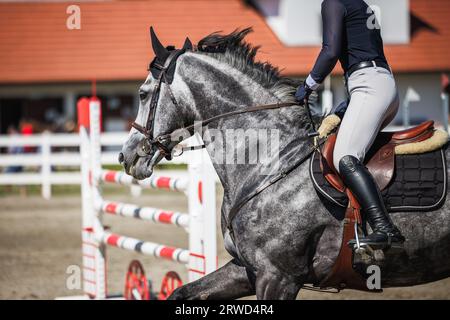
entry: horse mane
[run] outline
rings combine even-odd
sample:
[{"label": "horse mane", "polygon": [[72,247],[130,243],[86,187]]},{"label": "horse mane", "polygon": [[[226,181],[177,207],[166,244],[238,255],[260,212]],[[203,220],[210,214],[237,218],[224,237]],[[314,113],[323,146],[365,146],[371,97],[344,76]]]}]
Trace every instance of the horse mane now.
[{"label": "horse mane", "polygon": [[294,101],[294,93],[296,88],[301,82],[290,78],[281,76],[279,69],[268,62],[260,62],[255,59],[259,46],[254,46],[246,42],[244,39],[249,33],[253,31],[251,27],[241,30],[237,29],[229,34],[222,34],[219,32],[215,32],[200,40],[197,45],[197,52],[201,52],[209,55],[220,61],[224,62],[244,73],[270,91],[276,96],[283,101]]}]

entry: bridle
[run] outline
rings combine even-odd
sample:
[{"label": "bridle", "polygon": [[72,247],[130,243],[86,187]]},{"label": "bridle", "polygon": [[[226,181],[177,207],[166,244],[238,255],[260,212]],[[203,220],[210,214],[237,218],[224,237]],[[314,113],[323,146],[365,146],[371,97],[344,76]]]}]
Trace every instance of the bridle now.
[{"label": "bridle", "polygon": [[164,142],[172,136],[170,135],[161,135],[154,138],[153,133],[155,116],[159,100],[162,83],[166,83],[170,98],[175,107],[179,110],[179,105],[171,89],[167,74],[168,70],[176,63],[177,58],[186,51],[183,49],[175,49],[170,51],[169,55],[162,66],[155,57],[149,67],[149,70],[153,68],[159,71],[159,74],[150,100],[149,111],[145,127],[135,122],[133,122],[131,126],[146,137],[140,144],[137,152],[138,156],[144,157],[150,154],[154,145],[159,150],[161,154],[170,160],[171,158],[171,150]]}]

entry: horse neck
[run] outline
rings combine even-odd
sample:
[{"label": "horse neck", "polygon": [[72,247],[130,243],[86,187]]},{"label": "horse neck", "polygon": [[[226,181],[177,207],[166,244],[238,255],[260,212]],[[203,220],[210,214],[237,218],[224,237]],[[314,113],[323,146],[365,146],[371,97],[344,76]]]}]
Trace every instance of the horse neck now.
[{"label": "horse neck", "polygon": [[[238,201],[249,187],[256,186],[266,179],[291,163],[293,158],[297,158],[301,155],[306,139],[306,130],[304,120],[304,112],[295,106],[284,109],[246,113],[210,123],[203,137],[209,154],[219,177],[230,201]],[[195,106],[191,111],[191,116],[197,120],[204,120],[217,115],[251,106],[275,103],[284,101],[243,73],[211,57],[202,55],[197,56],[186,60],[180,73],[190,91],[190,98]],[[263,165],[260,160],[249,162],[249,153],[255,154],[265,146],[270,150],[270,159],[274,165]],[[242,138],[242,134],[253,141],[256,148],[249,147],[249,143],[238,144],[233,138]],[[278,142],[278,151],[274,147]],[[243,153],[245,160],[241,162]],[[269,159],[265,158],[264,162],[267,163]],[[267,140],[274,141],[267,144]]]}]

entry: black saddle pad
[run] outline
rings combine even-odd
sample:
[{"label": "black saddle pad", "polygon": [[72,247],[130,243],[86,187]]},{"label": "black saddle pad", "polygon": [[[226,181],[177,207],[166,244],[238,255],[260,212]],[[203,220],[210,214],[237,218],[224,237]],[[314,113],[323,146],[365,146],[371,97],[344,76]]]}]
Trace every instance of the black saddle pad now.
[{"label": "black saddle pad", "polygon": [[[422,154],[404,155],[395,155],[395,168],[394,175],[390,183],[382,192],[383,197],[387,208],[389,212],[412,211],[433,211],[439,209],[445,202],[447,191],[447,170],[445,152],[442,148],[438,150]],[[316,151],[311,158],[310,167],[310,172],[311,178],[316,189],[319,193],[334,204],[341,207],[347,207],[348,199],[345,193],[341,193],[329,184],[322,174],[320,167],[320,155]]]}]

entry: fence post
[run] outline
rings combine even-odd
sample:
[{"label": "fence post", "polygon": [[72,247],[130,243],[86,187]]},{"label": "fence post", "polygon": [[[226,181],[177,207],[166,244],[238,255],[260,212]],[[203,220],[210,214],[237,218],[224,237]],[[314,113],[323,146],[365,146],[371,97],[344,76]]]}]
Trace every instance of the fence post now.
[{"label": "fence post", "polygon": [[42,180],[41,191],[42,197],[48,201],[51,197],[51,153],[50,136],[47,130],[42,135],[41,154],[42,158],[41,171]]}]

